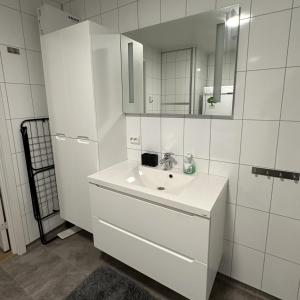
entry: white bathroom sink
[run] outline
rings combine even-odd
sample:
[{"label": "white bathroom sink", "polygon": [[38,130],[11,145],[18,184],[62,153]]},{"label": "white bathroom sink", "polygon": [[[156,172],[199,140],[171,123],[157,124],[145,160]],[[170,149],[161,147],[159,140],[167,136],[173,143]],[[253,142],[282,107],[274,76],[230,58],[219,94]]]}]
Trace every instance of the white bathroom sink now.
[{"label": "white bathroom sink", "polygon": [[189,176],[170,171],[166,171],[154,168],[140,166],[136,166],[128,175],[126,181],[130,184],[138,185],[144,187],[165,192],[165,193],[178,194],[183,191],[183,190],[189,183],[196,178],[193,176]]},{"label": "white bathroom sink", "polygon": [[89,183],[95,184],[99,186],[123,193],[146,200],[201,216],[210,217],[210,213],[216,201],[222,192],[227,186],[228,179],[224,177],[211,175],[200,173],[196,175],[187,175],[179,171],[172,170],[168,171],[162,170],[158,168],[143,167],[136,162],[128,160],[120,163],[91,175],[88,178]]}]

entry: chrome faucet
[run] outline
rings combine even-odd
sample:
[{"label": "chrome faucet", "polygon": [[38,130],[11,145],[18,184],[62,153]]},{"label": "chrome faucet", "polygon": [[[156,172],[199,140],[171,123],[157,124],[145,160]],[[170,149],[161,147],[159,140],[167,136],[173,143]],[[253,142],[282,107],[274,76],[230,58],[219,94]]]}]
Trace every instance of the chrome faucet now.
[{"label": "chrome faucet", "polygon": [[160,165],[164,165],[163,169],[166,170],[171,170],[173,166],[173,163],[177,163],[175,159],[172,155],[174,155],[174,153],[164,153],[164,157],[160,160]]}]

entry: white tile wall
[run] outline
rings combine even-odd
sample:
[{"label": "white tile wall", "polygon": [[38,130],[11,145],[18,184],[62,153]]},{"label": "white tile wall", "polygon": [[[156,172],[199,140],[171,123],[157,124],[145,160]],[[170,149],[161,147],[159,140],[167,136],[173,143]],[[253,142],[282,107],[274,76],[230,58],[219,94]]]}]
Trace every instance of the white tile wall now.
[{"label": "white tile wall", "polygon": [[287,261],[270,255],[266,255],[265,260],[264,271],[262,285],[262,290],[277,297],[281,299],[292,300],[296,299],[298,300],[297,296],[299,293],[299,284],[300,270],[300,266]]},{"label": "white tile wall", "polygon": [[281,120],[296,121],[300,121],[300,101],[297,100],[300,98],[300,88],[299,84],[300,80],[300,68],[298,67],[292,67],[294,68],[290,68],[286,69],[285,85],[284,90],[284,96],[282,106]]},{"label": "white tile wall", "polygon": [[294,154],[299,153],[300,149],[300,139],[298,138],[300,127],[300,122],[281,122],[279,134],[278,149],[277,159],[276,163],[276,167],[280,169],[287,170],[298,171],[299,173],[300,167],[300,156]]},{"label": "white tile wall", "polygon": [[276,151],[276,146],[278,134],[278,130],[279,122],[259,121],[243,121],[243,133],[241,149],[241,157],[240,161],[245,164],[271,168],[274,167]]},{"label": "white tile wall", "polygon": [[[0,3],[0,70],[1,93],[3,97],[6,121],[10,145],[16,184],[18,193],[18,199],[26,243],[30,243],[39,237],[37,224],[33,216],[31,200],[28,185],[28,179],[20,131],[20,124],[26,118],[48,116],[43,75],[40,47],[38,24],[36,13],[37,9],[41,4],[42,0],[1,0]],[[49,230],[62,222],[59,218],[54,221],[46,224],[45,230]],[[20,55],[7,53],[7,46],[17,47],[20,51]]]},{"label": "white tile wall", "polygon": [[153,1],[145,0],[139,0],[138,2],[138,6],[139,26],[140,28],[160,23],[160,0],[151,0]]},{"label": "white tile wall", "polygon": [[251,166],[240,165],[237,203],[237,204],[248,207],[268,212],[270,209],[270,205],[272,190],[273,179],[268,177],[262,176],[258,176],[251,174]]},{"label": "white tile wall", "polygon": [[267,244],[267,253],[277,256],[281,258],[287,259],[293,262],[300,264],[300,234],[299,236],[300,228],[300,221],[292,219],[288,219],[284,217],[275,215],[271,215],[270,220],[269,226],[269,230]]},{"label": "white tile wall", "polygon": [[263,267],[264,254],[260,252],[241,245],[235,244],[233,249],[232,270],[231,275],[232,277],[249,285],[259,289],[261,286]]},{"label": "white tile wall", "polygon": [[[281,121],[299,121],[298,89],[299,73],[297,69],[287,67],[300,67],[300,8],[291,9],[292,0],[218,0],[204,1],[184,0],[122,1],[112,0],[100,0],[101,16],[102,23],[116,30],[129,28],[144,27],[198,12],[214,6],[221,7],[239,3],[242,9],[237,71],[243,71],[238,73],[234,120],[213,120],[207,135],[207,125],[211,121],[175,118],[127,116],[127,134],[141,136],[141,145],[135,146],[128,144],[128,159],[140,160],[141,149],[159,152],[168,150],[175,151],[181,168],[182,156],[188,149],[201,158],[196,160],[198,170],[215,174],[229,176],[229,191],[227,208],[224,258],[220,270],[224,273],[250,285],[284,299],[296,299],[296,291],[300,276],[297,263],[300,251],[298,247],[299,225],[299,201],[300,193],[298,185],[292,181],[279,181],[261,177],[252,176],[250,172],[251,166],[278,167],[300,171],[297,137],[299,133],[298,123]],[[279,258],[266,254],[264,247],[268,238],[268,246]],[[294,7],[300,6],[300,0],[294,0]],[[280,222],[275,222],[273,218],[280,218]],[[293,15],[290,34],[291,13]],[[267,223],[270,216],[269,232]],[[244,104],[245,90],[246,99]]]},{"label": "white tile wall", "polygon": [[[246,84],[245,100],[244,109],[244,119],[274,120],[278,120],[280,116],[284,79],[285,69],[270,69],[268,70],[252,71],[247,73]],[[272,85],[268,85],[264,82],[267,77],[273,84]]]},{"label": "white tile wall", "polygon": [[252,16],[256,16],[258,15],[265,14],[282,10],[286,9],[291,8],[293,4],[293,0],[252,0]]},{"label": "white tile wall", "polygon": [[263,252],[265,248],[267,232],[268,218],[268,213],[263,212],[256,210],[240,206],[237,206],[236,211],[236,215],[234,237],[234,241],[238,243]]},{"label": "white tile wall", "polygon": [[289,33],[290,20],[291,16],[291,10],[275,13],[253,18],[251,21],[251,25],[249,41],[248,60],[248,69],[254,70],[257,69],[264,69],[269,68],[284,67],[286,63],[286,57]]}]

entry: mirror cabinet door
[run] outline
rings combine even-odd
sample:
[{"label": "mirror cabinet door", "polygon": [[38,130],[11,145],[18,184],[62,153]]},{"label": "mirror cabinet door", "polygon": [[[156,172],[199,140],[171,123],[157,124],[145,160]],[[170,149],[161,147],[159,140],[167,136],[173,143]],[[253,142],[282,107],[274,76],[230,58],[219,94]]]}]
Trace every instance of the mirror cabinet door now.
[{"label": "mirror cabinet door", "polygon": [[123,108],[125,113],[136,113],[174,115],[185,115],[214,117],[232,117],[233,113],[236,70],[240,10],[240,6],[233,6],[222,9],[210,11],[125,33],[122,37],[121,48],[122,56],[123,92]]},{"label": "mirror cabinet door", "polygon": [[123,35],[121,37],[122,70],[123,97],[123,111],[126,113],[143,113],[144,111],[143,98],[144,100],[143,83],[143,46],[142,44],[127,37]]}]

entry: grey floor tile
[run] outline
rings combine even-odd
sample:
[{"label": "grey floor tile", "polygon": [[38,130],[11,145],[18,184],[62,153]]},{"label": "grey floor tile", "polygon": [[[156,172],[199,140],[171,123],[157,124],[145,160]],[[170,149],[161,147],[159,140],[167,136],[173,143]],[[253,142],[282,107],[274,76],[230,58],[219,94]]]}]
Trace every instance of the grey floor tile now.
[{"label": "grey floor tile", "polygon": [[0,266],[0,299],[11,300],[32,300],[32,298],[27,295],[24,289],[21,288]]},{"label": "grey floor tile", "polygon": [[52,243],[47,246],[50,251],[63,259],[73,265],[76,266],[82,270],[90,273],[94,270],[101,265],[101,252],[94,247],[91,235],[83,231],[68,238],[64,240],[57,239]]}]

